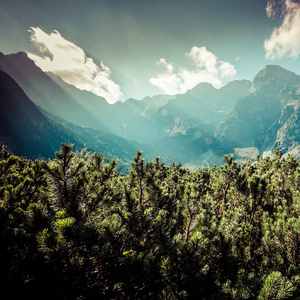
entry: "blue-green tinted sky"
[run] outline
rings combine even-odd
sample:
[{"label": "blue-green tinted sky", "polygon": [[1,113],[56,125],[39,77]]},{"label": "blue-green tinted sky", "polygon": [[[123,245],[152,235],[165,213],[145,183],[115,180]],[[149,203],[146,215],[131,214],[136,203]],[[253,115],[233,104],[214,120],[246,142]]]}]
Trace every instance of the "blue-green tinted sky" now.
[{"label": "blue-green tinted sky", "polygon": [[[68,46],[75,44],[78,48],[74,58],[82,48],[87,58],[93,58],[93,63],[100,68],[97,84],[101,85],[101,80],[107,80],[104,91],[99,91],[100,96],[115,92],[115,97],[111,97],[111,102],[119,99],[124,100],[131,97],[140,99],[147,95],[182,92],[202,81],[209,81],[216,87],[235,79],[252,79],[266,64],[276,64],[300,74],[300,1],[285,0],[285,2],[261,0],[212,0],[208,1],[196,0],[80,0],[53,0],[49,1],[31,0],[0,0],[0,51],[6,54],[24,51],[34,54],[42,54],[38,51],[43,44],[54,56],[65,55],[56,48],[47,47],[51,40],[43,40],[54,30],[58,31],[51,37],[61,36],[60,49],[65,42]],[[65,69],[57,72],[62,77],[71,75]],[[273,32],[273,37],[264,48],[265,41],[270,39]],[[86,81],[80,88],[90,84]],[[32,27],[40,29],[28,31]],[[30,41],[35,38],[35,45]],[[105,64],[100,67],[100,60]],[[36,60],[42,59],[35,55]]]}]

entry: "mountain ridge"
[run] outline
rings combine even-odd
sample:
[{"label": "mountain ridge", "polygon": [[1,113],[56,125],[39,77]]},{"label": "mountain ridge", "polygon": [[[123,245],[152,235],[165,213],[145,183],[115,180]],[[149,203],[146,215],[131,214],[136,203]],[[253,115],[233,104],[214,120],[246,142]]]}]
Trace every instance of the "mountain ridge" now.
[{"label": "mountain ridge", "polygon": [[74,144],[74,149],[80,150],[87,147],[91,151],[102,152],[108,160],[113,159],[119,160],[119,169],[127,172],[130,168],[130,164],[137,150],[144,150],[144,156],[148,159],[157,153],[148,146],[128,141],[118,136],[115,136],[89,127],[79,126],[51,114],[37,107],[28,97],[15,80],[6,73],[0,70],[0,141],[7,145],[9,151],[15,153],[13,154],[26,156],[31,159],[43,159],[54,158],[55,151],[59,150],[61,142],[65,142]]},{"label": "mountain ridge", "polygon": [[[185,93],[172,96],[164,95],[158,95],[140,100],[131,99],[113,104],[109,104],[102,98],[67,84],[54,74],[44,73],[31,62],[26,63],[29,59],[25,53],[14,55],[8,55],[9,59],[4,55],[0,53],[0,69],[8,69],[18,79],[14,78],[21,87],[26,85],[30,94],[35,89],[49,101],[60,93],[60,109],[59,114],[49,106],[41,106],[45,113],[53,114],[52,119],[58,117],[67,120],[64,125],[69,130],[74,126],[88,127],[132,141],[133,145],[140,143],[145,143],[176,161],[182,161],[185,165],[201,166],[201,160],[215,164],[220,164],[223,160],[223,155],[230,153],[242,153],[247,156],[247,153],[257,153],[262,154],[277,147],[287,152],[296,150],[300,142],[297,126],[298,114],[298,103],[300,91],[300,76],[277,65],[268,65],[257,73],[252,82],[248,80],[234,80],[219,89],[214,88],[210,83],[201,83]],[[29,81],[36,76],[43,81],[40,86],[36,83]],[[78,118],[70,113],[72,109],[83,114]],[[46,96],[41,94],[42,87],[49,85],[52,87],[45,90]],[[76,129],[80,134],[84,134],[82,130]],[[25,70],[27,63],[31,66]],[[19,60],[13,61],[17,55]],[[29,76],[21,76],[27,72]],[[100,140],[104,135],[98,135]],[[21,60],[23,64],[17,64]]]},{"label": "mountain ridge", "polygon": [[268,65],[257,74],[253,80],[249,95],[245,98],[239,100],[227,116],[218,126],[215,133],[215,137],[221,142],[228,145],[234,144],[238,148],[249,148],[253,147],[257,149],[261,155],[271,150],[274,151],[278,146],[284,153],[288,148],[282,146],[285,144],[277,142],[280,128],[282,128],[282,123],[287,122],[282,118],[288,113],[283,111],[291,103],[297,100],[297,91],[300,86],[300,76],[279,66]]},{"label": "mountain ridge", "polygon": [[274,91],[278,91],[278,89],[277,85],[281,86],[286,85],[293,86],[299,84],[300,78],[300,76],[293,72],[287,70],[277,65],[266,65],[265,68],[258,72],[258,74],[254,77],[251,88],[251,92],[255,92],[260,89],[266,85],[270,85],[272,82],[272,88],[274,88]]},{"label": "mountain ridge", "polygon": [[98,127],[99,129],[106,130],[88,111],[60,87],[28,57],[25,52],[19,52],[16,54],[4,55],[0,52],[0,70],[2,70],[11,76],[20,86],[26,93],[31,100],[36,104],[47,110],[52,112],[57,115],[66,119],[71,122],[81,122],[81,124],[88,126]]}]

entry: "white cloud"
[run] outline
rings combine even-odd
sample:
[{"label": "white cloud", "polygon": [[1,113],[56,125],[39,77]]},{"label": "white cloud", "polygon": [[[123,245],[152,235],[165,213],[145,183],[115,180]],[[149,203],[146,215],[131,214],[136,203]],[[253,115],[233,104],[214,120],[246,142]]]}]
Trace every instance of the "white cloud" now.
[{"label": "white cloud", "polygon": [[[280,27],[274,29],[269,39],[266,39],[264,43],[264,48],[266,52],[266,58],[272,60],[286,56],[288,57],[297,58],[300,53],[300,3],[289,0],[285,0],[282,7],[282,15],[283,19]],[[274,16],[275,10],[275,5],[274,1],[269,1],[266,8],[268,17]]]},{"label": "white cloud", "polygon": [[43,71],[49,71],[61,77],[61,79],[70,84],[75,86],[80,89],[89,91],[99,96],[103,97],[110,103],[115,103],[123,95],[120,88],[110,77],[111,71],[103,62],[100,62],[99,66],[95,64],[92,58],[88,58],[82,49],[71,42],[63,38],[58,31],[53,31],[49,34],[46,33],[38,27],[35,28],[31,27],[29,31],[32,34],[30,38],[32,42],[37,48],[40,54],[38,55],[29,52],[28,55]]},{"label": "white cloud", "polygon": [[219,67],[219,70],[220,78],[231,77],[235,75],[236,73],[236,71],[233,65],[228,62],[222,62]]},{"label": "white cloud", "polygon": [[173,65],[171,63],[167,63],[165,59],[163,58],[162,58],[158,61],[160,62],[157,62],[158,65],[161,64],[165,66],[167,70],[167,73],[172,74],[174,69]]},{"label": "white cloud", "polygon": [[267,14],[268,18],[274,17],[275,15],[275,1],[273,0],[269,1],[268,1],[266,9]]},{"label": "white cloud", "polygon": [[211,52],[206,49],[206,47],[198,47],[194,46],[190,52],[184,55],[188,57],[193,61],[195,67],[193,70],[186,68],[182,68],[176,73],[174,73],[174,68],[173,64],[169,63],[163,58],[160,59],[158,63],[166,67],[166,72],[159,74],[155,77],[151,78],[149,81],[152,85],[156,86],[162,90],[166,94],[172,95],[184,93],[188,90],[191,89],[201,82],[206,82],[211,83],[214,87],[219,88],[222,86],[221,78],[234,76],[236,73],[235,67],[228,62],[221,61]]}]

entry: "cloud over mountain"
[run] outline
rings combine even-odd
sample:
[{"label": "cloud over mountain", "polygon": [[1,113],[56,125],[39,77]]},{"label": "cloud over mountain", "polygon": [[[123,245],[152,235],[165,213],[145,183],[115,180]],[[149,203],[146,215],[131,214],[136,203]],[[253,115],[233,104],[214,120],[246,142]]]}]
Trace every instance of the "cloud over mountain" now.
[{"label": "cloud over mountain", "polygon": [[73,43],[63,38],[57,30],[53,31],[49,34],[46,33],[38,27],[31,27],[29,31],[31,35],[30,38],[32,42],[36,47],[39,52],[39,54],[28,53],[28,56],[44,71],[49,71],[61,77],[66,82],[73,85],[82,90],[86,90],[104,98],[110,103],[114,103],[118,101],[123,94],[122,93],[119,85],[117,84],[110,78],[111,72],[108,66],[107,66],[101,61],[99,66],[95,64],[92,58],[88,58],[83,50]]},{"label": "cloud over mountain", "polygon": [[177,94],[181,94],[194,87],[201,82],[206,82],[211,83],[214,87],[218,88],[222,86],[221,78],[234,76],[236,73],[234,66],[228,62],[220,61],[216,55],[206,49],[206,47],[194,47],[184,55],[192,60],[194,67],[193,69],[185,68],[180,68],[176,74],[174,71],[175,69],[172,63],[168,63],[163,57],[157,64],[165,66],[166,71],[157,75],[156,77],[152,77],[149,81],[152,85],[159,87],[164,93],[172,95]]},{"label": "cloud over mountain", "polygon": [[[264,48],[266,52],[266,58],[272,60],[286,56],[288,57],[297,58],[300,53],[300,5],[299,1],[285,0],[282,4],[282,22],[279,27],[274,29],[269,39],[266,39],[264,43]],[[268,1],[266,9],[267,15],[268,17],[272,17],[277,13],[277,8],[274,0]]]}]

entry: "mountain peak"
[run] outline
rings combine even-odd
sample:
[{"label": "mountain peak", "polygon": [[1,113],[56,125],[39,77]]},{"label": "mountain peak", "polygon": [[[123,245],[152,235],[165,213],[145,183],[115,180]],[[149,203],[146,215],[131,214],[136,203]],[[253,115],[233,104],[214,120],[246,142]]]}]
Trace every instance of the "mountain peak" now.
[{"label": "mountain peak", "polygon": [[22,51],[20,51],[16,53],[13,53],[5,55],[4,54],[2,54],[8,58],[13,59],[17,59],[15,58],[21,59],[25,59],[29,60],[29,58],[26,52]]},{"label": "mountain peak", "polygon": [[211,83],[207,82],[202,82],[198,84],[193,88],[190,90],[197,90],[202,92],[206,92],[215,90],[214,86]]},{"label": "mountain peak", "polygon": [[189,94],[197,98],[201,98],[206,97],[209,95],[214,95],[219,92],[218,91],[211,83],[205,82],[201,82],[193,88],[187,91],[187,94]]},{"label": "mountain peak", "polygon": [[277,65],[268,65],[258,73],[255,77],[253,81],[252,87],[252,91],[255,91],[268,84],[272,82],[276,82],[277,85],[280,86],[288,84],[289,85],[296,85],[300,83],[300,76]]},{"label": "mountain peak", "polygon": [[277,77],[288,74],[291,76],[295,75],[297,76],[296,74],[292,72],[285,69],[278,65],[266,65],[264,69],[263,69],[258,73],[256,77],[264,77],[268,76]]}]

